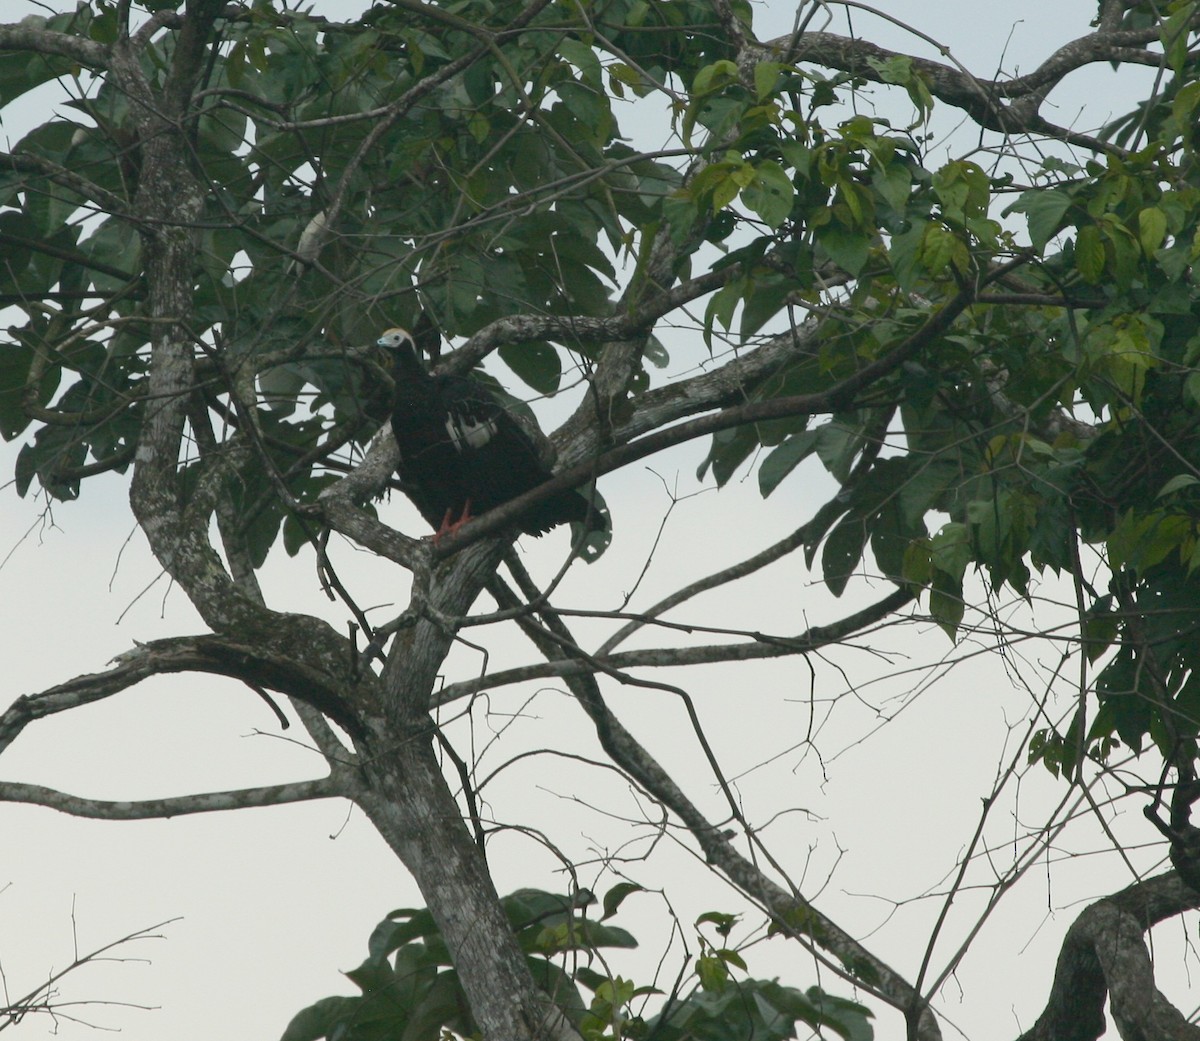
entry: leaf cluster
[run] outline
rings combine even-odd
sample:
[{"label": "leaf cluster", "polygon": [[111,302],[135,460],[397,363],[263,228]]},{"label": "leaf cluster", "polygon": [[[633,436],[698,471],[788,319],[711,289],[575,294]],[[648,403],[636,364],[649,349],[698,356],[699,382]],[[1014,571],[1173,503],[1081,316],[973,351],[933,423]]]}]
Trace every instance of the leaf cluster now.
[{"label": "leaf cluster", "polygon": [[[621,882],[604,895],[600,920],[587,916],[595,897],[584,889],[569,897],[525,888],[500,900],[535,977],[587,1041],[733,1041],[749,1037],[779,1041],[795,1037],[798,1022],[814,1029],[826,1028],[847,1041],[869,1041],[874,1035],[866,1008],[813,987],[804,993],[771,981],[732,977],[730,967],[745,971],[745,964],[736,950],[709,948],[696,961],[694,989],[669,995],[661,1012],[648,1017],[634,1010],[659,991],[654,986],[639,986],[611,971],[602,949],[633,949],[638,943],[627,930],[605,923],[640,886]],[[439,1041],[448,1029],[466,1037],[477,1033],[449,953],[428,910],[407,909],[393,912],[371,933],[368,960],[345,975],[363,992],[360,996],[324,998],[295,1015],[280,1041]],[[696,927],[719,918],[733,919],[713,912],[700,917]],[[580,987],[593,995],[585,1004]]]}]

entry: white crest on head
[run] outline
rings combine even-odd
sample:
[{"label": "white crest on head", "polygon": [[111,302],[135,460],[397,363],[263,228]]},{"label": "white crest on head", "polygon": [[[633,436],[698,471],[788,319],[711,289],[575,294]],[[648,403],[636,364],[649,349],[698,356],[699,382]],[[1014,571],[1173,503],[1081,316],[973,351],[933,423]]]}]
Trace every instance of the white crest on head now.
[{"label": "white crest on head", "polygon": [[408,330],[400,327],[394,327],[385,331],[377,341],[377,346],[388,348],[398,348],[406,342],[415,347],[415,342],[411,334]]}]

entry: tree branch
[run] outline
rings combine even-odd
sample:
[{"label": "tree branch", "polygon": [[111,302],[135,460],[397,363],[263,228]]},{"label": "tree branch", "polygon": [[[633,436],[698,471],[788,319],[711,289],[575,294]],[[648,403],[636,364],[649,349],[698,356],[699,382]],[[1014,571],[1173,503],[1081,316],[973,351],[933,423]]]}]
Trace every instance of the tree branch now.
[{"label": "tree branch", "polygon": [[[970,115],[982,127],[1004,133],[1062,131],[1046,122],[1039,114],[1040,104],[1053,88],[1071,72],[1090,64],[1116,59],[1155,66],[1162,62],[1162,53],[1140,49],[1159,40],[1159,27],[1157,22],[1143,30],[1096,31],[1062,46],[1030,74],[1006,79],[983,80],[962,70],[928,59],[905,55],[863,39],[822,32],[807,32],[794,39],[791,35],[767,42],[764,47],[794,62],[811,62],[827,68],[835,68],[877,83],[886,82],[878,65],[898,56],[908,58],[914,71],[922,76],[934,96]],[[1102,151],[1121,151],[1116,146],[1087,137],[1087,146]],[[1200,16],[1193,16],[1191,27],[1200,26]]]},{"label": "tree branch", "polygon": [[[62,1007],[72,1003],[56,1001],[58,984],[69,974],[86,965],[103,961],[124,960],[115,954],[119,949],[138,940],[151,939],[162,939],[163,935],[157,931],[179,920],[174,918],[135,931],[80,955],[77,948],[71,961],[63,968],[52,972],[33,989],[14,1000],[7,997],[7,987],[0,1009],[0,1032],[11,1026],[19,1025],[26,1016],[37,1013],[56,1018],[60,1015]],[[4,980],[0,970],[0,986]]]},{"label": "tree branch", "polygon": [[[151,676],[170,673],[199,672],[225,676],[270,689],[313,705],[353,733],[362,733],[357,709],[347,703],[343,690],[306,662],[304,654],[282,654],[255,643],[214,635],[163,639],[143,644],[119,656],[115,667],[105,672],[82,675],[39,693],[18,697],[0,717],[0,751],[7,747],[31,721],[107,698]],[[364,678],[364,686],[370,687],[369,676]]]},{"label": "tree branch", "polygon": [[1127,1041],[1197,1041],[1200,1037],[1200,1026],[1189,1023],[1155,986],[1153,969],[1143,934],[1154,924],[1200,906],[1200,894],[1188,887],[1173,871],[1133,885],[1086,908],[1071,926],[1062,946],[1047,1007],[1030,1030],[1021,1035],[1019,1041],[1094,1041],[1106,1031],[1104,1008],[1107,999],[1120,1036]]},{"label": "tree branch", "polygon": [[32,24],[0,24],[0,51],[30,51],[38,54],[59,56],[93,69],[102,69],[107,66],[108,48],[90,39],[45,29]]},{"label": "tree branch", "polygon": [[[136,226],[140,222],[132,211],[128,201],[68,168],[39,155],[28,152],[10,153],[0,151],[0,165],[19,173],[35,174],[81,197],[96,208],[99,213],[115,217]],[[115,278],[123,279],[132,285],[137,279],[118,268],[87,257],[77,250],[67,249],[39,240],[25,240],[13,234],[4,237],[17,245],[75,263]],[[36,190],[46,192],[44,185]]]},{"label": "tree branch", "polygon": [[[794,637],[781,637],[753,634],[748,642],[684,647],[653,648],[598,655],[589,658],[565,657],[505,670],[445,686],[434,695],[434,703],[439,706],[482,691],[534,679],[579,676],[628,670],[633,668],[686,666],[731,661],[756,660],[802,654],[843,642],[851,635],[878,623],[913,600],[913,592],[898,589],[881,600],[830,625],[813,627]],[[686,624],[675,624],[671,627],[690,631]],[[652,624],[654,619],[648,618],[638,624]],[[566,617],[573,612],[560,612]]]},{"label": "tree branch", "polygon": [[353,798],[357,791],[345,777],[331,775],[320,779],[217,792],[199,793],[166,798],[131,801],[102,800],[74,795],[39,785],[14,782],[0,782],[0,802],[25,803],[43,806],[74,816],[107,820],[165,819],[184,815],[270,806],[328,798]]}]

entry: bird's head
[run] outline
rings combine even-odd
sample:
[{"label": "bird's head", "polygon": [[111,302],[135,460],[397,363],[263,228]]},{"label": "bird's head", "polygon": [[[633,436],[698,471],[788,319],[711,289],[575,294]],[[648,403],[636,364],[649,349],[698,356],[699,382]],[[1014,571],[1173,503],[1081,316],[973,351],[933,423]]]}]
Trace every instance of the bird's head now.
[{"label": "bird's head", "polygon": [[395,378],[414,378],[427,373],[430,366],[436,364],[440,354],[441,334],[427,312],[421,311],[417,317],[413,333],[402,327],[391,327],[377,339],[376,344],[389,359]]},{"label": "bird's head", "polygon": [[414,338],[409,331],[401,327],[393,327],[384,332],[375,342],[383,356],[385,366],[390,372],[394,381],[398,383],[422,378],[426,373],[425,365],[416,347]]},{"label": "bird's head", "polygon": [[408,330],[400,327],[393,327],[384,332],[376,342],[379,347],[391,350],[398,349],[406,343],[411,346],[415,345],[412,335]]}]

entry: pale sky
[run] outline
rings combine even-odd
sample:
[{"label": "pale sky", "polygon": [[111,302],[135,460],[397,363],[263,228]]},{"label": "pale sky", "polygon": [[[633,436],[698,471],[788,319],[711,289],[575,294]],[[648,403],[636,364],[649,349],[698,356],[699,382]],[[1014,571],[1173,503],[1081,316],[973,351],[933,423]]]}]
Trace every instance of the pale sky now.
[{"label": "pale sky", "polygon": [[[0,963],[11,998],[82,952],[168,918],[163,937],[123,952],[132,960],[83,969],[59,987],[80,1018],[134,1040],[274,1039],[299,1009],[328,994],[356,992],[338,973],[361,962],[370,930],[390,909],[422,904],[413,882],[361,814],[331,802],[137,823],[77,820],[40,807],[0,806],[8,854],[0,860]],[[914,698],[920,675],[873,683],[887,665],[862,651],[838,649],[810,667],[801,659],[660,675],[691,690],[725,769],[772,849],[819,905],[912,980],[938,902],[911,898],[943,888],[1000,768],[1019,752],[1028,700],[993,656],[961,666]],[[95,670],[139,641],[201,630],[186,599],[162,580],[128,512],[124,479],[89,481],[78,504],[55,504],[51,518],[6,487],[0,534],[0,630],[7,635],[10,698]],[[178,675],[154,680],[99,704],[30,726],[0,761],[0,776],[102,798],[132,799],[277,782],[321,773],[322,763],[278,728],[268,709],[239,683]],[[1087,900],[1130,880],[1110,854],[1058,864],[1011,895],[939,1002],[948,1039],[957,1025],[971,1039],[1015,1036],[1042,1009],[1061,935]],[[484,795],[495,819],[542,828],[578,864],[580,881],[601,892],[619,879],[599,863],[604,855],[644,853],[654,812],[611,775],[556,759],[532,758],[503,773]],[[790,531],[829,493],[828,480],[806,470],[764,502],[752,474],[678,504],[631,606],[643,608],[684,582],[746,556]],[[879,8],[950,45],[956,58],[980,75],[1027,70],[1062,42],[1085,33],[1095,2],[976,4],[882,0]],[[615,518],[616,542],[600,566],[576,566],[555,601],[563,606],[615,608],[638,582],[668,504],[663,480],[684,494],[700,490],[694,475],[705,446],[694,444],[605,478],[601,486]],[[667,941],[666,900],[695,950],[691,922],[701,911],[745,909],[735,893],[668,838],[648,861],[624,864],[625,876],[667,895],[638,894],[617,919],[643,942],[637,955],[616,954],[610,964],[624,975],[647,983]],[[833,600],[797,559],[688,607],[680,620],[784,633],[832,620],[886,591],[880,586]],[[482,774],[520,746],[597,753],[589,726],[567,696],[551,685],[497,691],[469,734],[460,726],[455,739],[476,755],[506,725],[503,741],[483,753]],[[669,694],[605,687],[622,720],[689,783],[692,797],[718,816],[719,803],[678,704]],[[554,857],[515,830],[488,848],[499,890],[566,887]],[[334,553],[341,576],[379,620],[405,603],[405,573],[343,543]],[[322,614],[341,627],[345,616],[320,594],[310,553],[291,561],[278,554],[267,565],[265,583],[272,606]],[[752,974],[851,997],[851,987],[820,972],[795,946],[776,940],[748,953]],[[1060,101],[1059,120],[1091,128],[1128,104],[1105,67]],[[943,634],[879,636],[897,669],[953,653]],[[1066,792],[1039,769],[1022,781],[1013,834]],[[552,575],[568,542],[563,531],[519,543],[535,576]],[[854,29],[883,44],[934,55],[902,30],[857,9]],[[815,753],[803,750],[809,699],[828,700],[845,691],[844,668],[858,691],[827,710]],[[521,636],[491,640],[491,670],[536,659]],[[787,32],[793,18],[789,6],[757,5],[761,37]],[[423,533],[413,508],[396,496],[382,513],[404,531]],[[480,658],[464,648],[447,664],[448,683],[478,673]],[[685,371],[703,351],[696,338],[673,345],[672,374]],[[939,965],[975,919],[954,917],[935,961]],[[1053,659],[1048,649],[1019,648],[1031,678]],[[47,1021],[31,1019],[9,1030],[14,1039],[47,1037]],[[89,1028],[60,1020],[57,1037],[72,1041],[99,1036]],[[877,1037],[897,1037],[899,1018],[878,1006]],[[1063,853],[1102,846],[1086,825]],[[8,0],[0,17],[15,19],[35,5]],[[1128,841],[1152,842],[1154,833],[1132,821]],[[17,445],[3,445],[0,468],[10,474]],[[953,150],[970,148],[969,128],[953,138]],[[846,31],[840,13],[828,29]],[[660,633],[637,645],[666,643]]]}]

